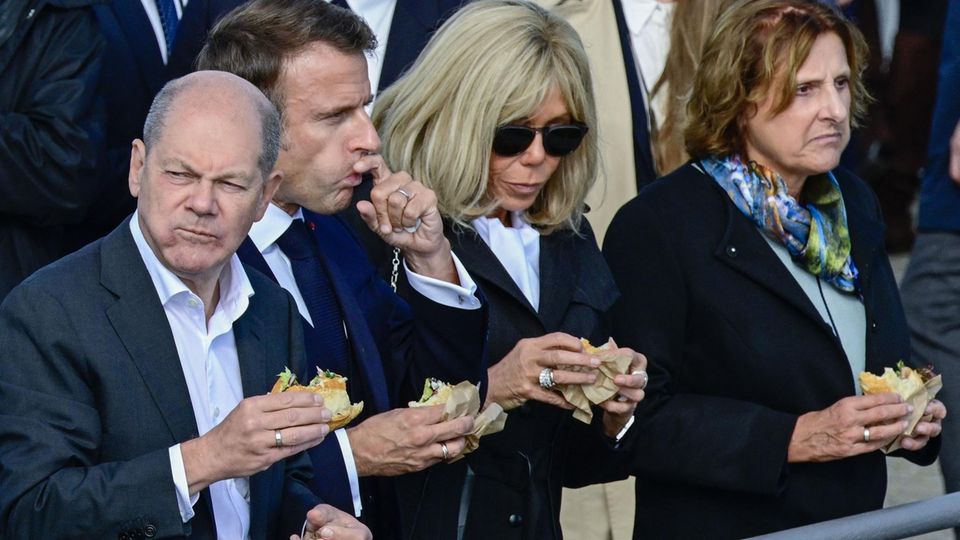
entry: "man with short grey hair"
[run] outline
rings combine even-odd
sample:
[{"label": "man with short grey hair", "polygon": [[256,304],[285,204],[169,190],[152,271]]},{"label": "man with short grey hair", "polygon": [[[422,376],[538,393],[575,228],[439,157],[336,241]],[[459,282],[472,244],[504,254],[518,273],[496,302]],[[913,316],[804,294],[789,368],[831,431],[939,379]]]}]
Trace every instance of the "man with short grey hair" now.
[{"label": "man with short grey hair", "polygon": [[133,141],[129,178],[130,191],[138,200],[137,211],[111,234],[38,272],[10,294],[0,309],[0,503],[0,538],[179,538],[259,539],[289,537],[306,529],[321,532],[323,538],[368,539],[369,531],[351,516],[318,502],[307,487],[312,472],[304,451],[324,440],[331,415],[316,394],[267,394],[278,372],[303,363],[302,337],[295,304],[288,295],[256,271],[247,272],[234,253],[254,222],[262,217],[283,176],[272,169],[278,150],[278,117],[274,108],[252,84],[224,72],[198,72],[169,83],[155,100],[145,141]]}]

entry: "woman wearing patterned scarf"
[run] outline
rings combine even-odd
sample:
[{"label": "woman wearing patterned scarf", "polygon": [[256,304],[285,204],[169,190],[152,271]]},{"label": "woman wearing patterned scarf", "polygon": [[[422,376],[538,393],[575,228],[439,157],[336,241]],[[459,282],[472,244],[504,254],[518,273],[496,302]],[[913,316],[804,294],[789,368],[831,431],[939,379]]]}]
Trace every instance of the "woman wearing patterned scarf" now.
[{"label": "woman wearing patterned scarf", "polygon": [[[861,82],[866,47],[859,32],[833,8],[805,0],[742,0],[725,13],[707,44],[689,99],[685,140],[692,161],[648,188],[620,210],[607,235],[603,250],[623,295],[614,310],[614,338],[622,345],[645,351],[650,361],[648,398],[637,407],[635,427],[647,435],[631,458],[629,471],[639,476],[635,538],[740,538],[881,508],[886,486],[884,447],[904,432],[910,407],[893,394],[862,396],[856,377],[863,370],[878,373],[909,357],[909,339],[894,277],[883,247],[883,226],[876,198],[861,180],[837,167],[852,125],[863,113],[869,98]],[[933,401],[913,437],[904,438],[898,456],[929,465],[937,455],[943,404]]]}]

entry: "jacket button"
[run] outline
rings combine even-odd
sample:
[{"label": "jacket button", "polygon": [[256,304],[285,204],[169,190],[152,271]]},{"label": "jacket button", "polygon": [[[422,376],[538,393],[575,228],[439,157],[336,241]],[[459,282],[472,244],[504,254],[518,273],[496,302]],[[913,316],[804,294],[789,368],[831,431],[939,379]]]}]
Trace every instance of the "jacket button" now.
[{"label": "jacket button", "polygon": [[726,248],[725,252],[728,257],[733,258],[737,257],[738,253],[738,251],[736,247],[732,245],[728,245]]},{"label": "jacket button", "polygon": [[156,527],[152,524],[147,524],[144,528],[144,534],[147,538],[151,538],[155,537],[158,531]]},{"label": "jacket button", "polygon": [[870,325],[872,331],[876,331],[878,326],[876,321],[875,320],[871,322]]},{"label": "jacket button", "polygon": [[518,514],[511,514],[508,519],[509,524],[514,527],[517,527],[521,525],[523,521],[522,515]]}]

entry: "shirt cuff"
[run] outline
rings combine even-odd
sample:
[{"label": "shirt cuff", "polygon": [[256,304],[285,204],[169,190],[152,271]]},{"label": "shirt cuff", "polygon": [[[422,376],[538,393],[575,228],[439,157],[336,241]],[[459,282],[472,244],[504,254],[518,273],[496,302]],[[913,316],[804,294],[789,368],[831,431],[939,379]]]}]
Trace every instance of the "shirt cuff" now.
[{"label": "shirt cuff", "polygon": [[617,434],[615,438],[615,447],[619,447],[619,445],[622,439],[627,433],[635,421],[635,417],[631,416],[627,423],[625,425]]},{"label": "shirt cuff", "polygon": [[190,496],[182,454],[181,445],[177,444],[168,449],[174,483],[176,490],[178,505],[181,517],[183,523],[186,523],[195,516],[192,508],[199,498],[199,493]]},{"label": "shirt cuff", "polygon": [[475,294],[478,287],[455,254],[451,253],[461,286],[418,274],[411,271],[407,266],[406,261],[402,262],[409,282],[413,289],[425,297],[444,306],[469,310],[473,310],[481,308],[481,303]]},{"label": "shirt cuff", "polygon": [[352,450],[347,433],[345,429],[339,429],[334,432],[338,441],[346,470],[352,497],[355,517],[360,517],[362,512],[362,505],[359,486],[359,478]]}]

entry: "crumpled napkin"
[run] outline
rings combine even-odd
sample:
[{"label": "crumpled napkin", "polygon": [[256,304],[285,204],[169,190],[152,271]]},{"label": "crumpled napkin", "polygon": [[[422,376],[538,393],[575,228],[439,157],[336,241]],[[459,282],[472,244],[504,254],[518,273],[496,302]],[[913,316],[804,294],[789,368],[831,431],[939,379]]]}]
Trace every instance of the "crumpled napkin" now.
[{"label": "crumpled napkin", "polygon": [[450,395],[444,405],[443,421],[468,416],[474,417],[474,430],[466,436],[466,446],[462,453],[448,462],[452,463],[457,461],[467,454],[478,448],[480,437],[498,432],[504,429],[507,418],[507,414],[500,405],[492,402],[480,412],[481,405],[478,387],[468,381],[463,381],[452,388]]},{"label": "crumpled napkin", "polygon": [[882,450],[886,454],[896,451],[902,447],[901,443],[904,437],[913,435],[914,429],[921,419],[928,404],[936,395],[942,387],[942,379],[941,375],[936,375],[924,383],[924,385],[905,398],[905,401],[913,406],[913,412],[910,418],[908,428],[906,432],[899,436]]},{"label": "crumpled napkin", "polygon": [[[629,368],[633,359],[631,354],[617,352],[611,339],[605,345],[593,349],[592,354],[596,355],[601,361],[595,382],[588,385],[566,384],[558,384],[555,388],[560,391],[566,400],[577,408],[573,412],[574,418],[588,424],[592,422],[593,414],[590,404],[598,404],[615,396],[619,390],[612,380],[618,374],[625,374]],[[564,366],[564,370],[580,372],[587,371],[591,368],[577,366]],[[589,351],[591,347],[587,340],[581,339],[585,348]]]}]

